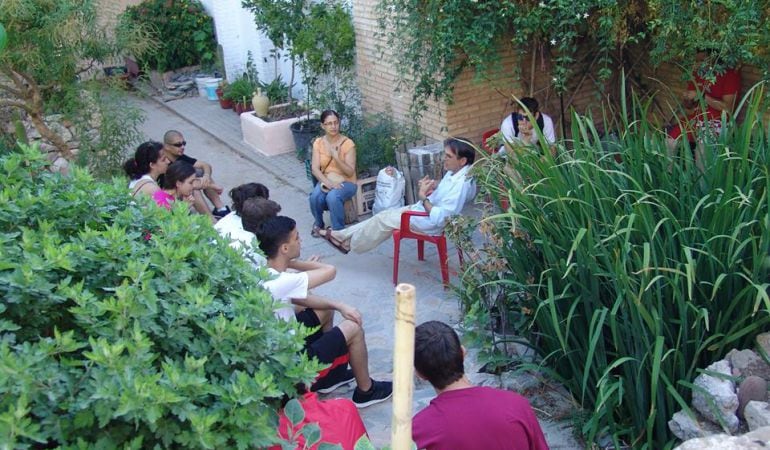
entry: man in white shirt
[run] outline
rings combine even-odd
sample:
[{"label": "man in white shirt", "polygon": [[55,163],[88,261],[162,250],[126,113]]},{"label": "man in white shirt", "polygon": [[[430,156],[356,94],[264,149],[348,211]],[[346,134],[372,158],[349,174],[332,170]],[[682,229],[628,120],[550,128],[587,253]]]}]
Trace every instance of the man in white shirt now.
[{"label": "man in white shirt", "polygon": [[468,174],[469,170],[475,159],[475,151],[466,138],[450,138],[444,141],[444,168],[446,172],[440,183],[426,177],[419,181],[418,202],[410,206],[386,210],[362,222],[342,230],[328,231],[321,233],[332,245],[343,253],[347,253],[351,250],[361,253],[371,250],[391,236],[393,230],[400,228],[401,214],[407,210],[427,212],[429,216],[412,218],[410,223],[412,230],[429,235],[436,235],[442,233],[448,219],[460,213],[463,207],[475,194],[475,184]]},{"label": "man in white shirt", "polygon": [[505,118],[501,124],[500,129],[504,139],[505,144],[499,148],[500,153],[504,153],[510,144],[518,142],[524,144],[537,144],[539,140],[539,136],[534,130],[533,124],[530,121],[530,117],[534,118],[535,122],[542,133],[548,145],[552,147],[556,140],[553,122],[551,117],[539,111],[539,104],[534,98],[526,97],[520,100],[521,105],[518,105],[515,112]]},{"label": "man in white shirt", "polygon": [[[229,194],[232,201],[233,211],[226,215],[213,226],[221,236],[230,239],[230,246],[236,249],[244,249],[247,256],[255,265],[264,266],[267,262],[262,255],[254,251],[258,247],[253,242],[255,238],[254,233],[244,229],[244,215],[249,215],[252,222],[259,221],[261,216],[262,220],[276,215],[281,209],[280,205],[269,200],[269,189],[260,183],[246,183],[230,190]],[[243,213],[246,209],[250,210],[248,214]],[[251,227],[256,230],[257,223]],[[262,201],[255,201],[258,197]]]},{"label": "man in white shirt", "polygon": [[[260,247],[266,256],[269,272],[276,277],[263,283],[274,297],[285,305],[276,311],[276,315],[286,320],[297,320],[311,328],[320,327],[317,332],[307,338],[305,348],[309,357],[331,365],[319,374],[319,379],[310,389],[324,393],[329,392],[342,385],[349,384],[354,377],[357,386],[351,399],[358,409],[387,400],[392,394],[392,382],[371,380],[368,367],[368,351],[362,326],[362,317],[357,308],[310,293],[310,289],[332,280],[336,275],[335,267],[312,258],[307,261],[299,260],[301,244],[295,220],[284,216],[277,216],[269,219],[260,225],[256,233]],[[334,327],[334,311],[338,311],[344,319]],[[352,377],[344,369],[349,359],[352,370]],[[295,314],[295,305],[305,308]],[[330,370],[335,371],[336,376],[328,378]],[[299,272],[288,272],[289,268]]]}]

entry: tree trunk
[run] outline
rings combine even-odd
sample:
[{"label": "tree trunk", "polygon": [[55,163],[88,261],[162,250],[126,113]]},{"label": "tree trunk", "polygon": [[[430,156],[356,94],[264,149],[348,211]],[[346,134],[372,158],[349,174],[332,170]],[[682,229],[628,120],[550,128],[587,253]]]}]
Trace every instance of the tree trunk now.
[{"label": "tree trunk", "polygon": [[5,105],[21,109],[27,113],[31,122],[43,138],[50,142],[61,154],[64,158],[70,161],[74,159],[74,155],[62,136],[52,130],[44,121],[44,102],[38,85],[32,77],[26,74],[10,70],[2,70],[13,83],[15,87],[11,87],[0,83],[0,88],[14,96],[20,101],[9,100],[5,101],[0,100],[0,105]]}]

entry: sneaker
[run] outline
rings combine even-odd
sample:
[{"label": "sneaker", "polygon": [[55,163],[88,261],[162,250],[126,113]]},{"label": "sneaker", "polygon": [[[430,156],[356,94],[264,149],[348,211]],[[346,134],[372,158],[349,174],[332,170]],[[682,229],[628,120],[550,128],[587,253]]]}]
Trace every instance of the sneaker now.
[{"label": "sneaker", "polygon": [[230,208],[228,206],[224,206],[226,207],[219,209],[215,209],[212,211],[212,215],[216,217],[221,218],[225,216],[231,212]]},{"label": "sneaker", "polygon": [[341,387],[349,384],[355,381],[355,378],[351,369],[349,369],[336,373],[332,372],[327,376],[322,378],[311,386],[311,391],[317,392],[323,394],[328,394]]},{"label": "sneaker", "polygon": [[372,386],[368,392],[363,392],[358,388],[355,389],[352,399],[357,408],[364,408],[374,404],[382,402],[388,399],[392,396],[392,388],[393,390],[392,382],[384,381],[378,381],[372,380]]}]

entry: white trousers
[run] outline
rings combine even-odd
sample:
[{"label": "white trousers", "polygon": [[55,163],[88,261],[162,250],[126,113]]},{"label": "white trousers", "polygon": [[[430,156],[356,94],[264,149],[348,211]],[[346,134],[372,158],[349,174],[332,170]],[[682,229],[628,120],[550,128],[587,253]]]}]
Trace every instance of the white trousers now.
[{"label": "white trousers", "polygon": [[410,205],[405,207],[390,209],[381,212],[371,218],[342,230],[334,231],[334,235],[339,237],[344,241],[350,240],[350,246],[351,250],[357,253],[363,253],[373,249],[392,236],[392,231],[400,228],[401,215],[405,211],[410,210]]}]

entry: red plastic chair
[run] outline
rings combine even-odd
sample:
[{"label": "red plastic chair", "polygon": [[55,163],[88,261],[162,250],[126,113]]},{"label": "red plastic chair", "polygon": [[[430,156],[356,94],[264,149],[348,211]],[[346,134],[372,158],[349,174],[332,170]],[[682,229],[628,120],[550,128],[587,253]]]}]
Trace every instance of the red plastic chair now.
[{"label": "red plastic chair", "polygon": [[498,152],[499,148],[492,148],[488,147],[487,142],[488,139],[493,136],[498,132],[499,132],[499,128],[496,128],[485,131],[482,135],[481,140],[481,148],[493,154]]},{"label": "red plastic chair", "polygon": [[[399,266],[400,243],[401,239],[416,239],[418,246],[418,260],[424,261],[424,243],[429,242],[437,245],[443,283],[446,288],[449,284],[449,273],[447,259],[447,242],[444,234],[435,236],[422,234],[411,231],[410,226],[411,217],[429,216],[428,212],[414,211],[404,211],[401,216],[400,229],[393,230],[394,248],[393,284],[397,285]],[[462,255],[458,248],[458,255],[462,265]]]}]

